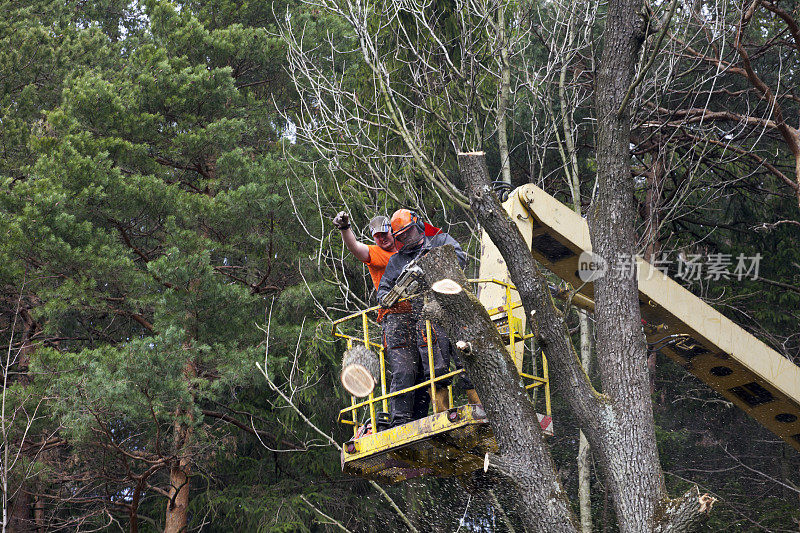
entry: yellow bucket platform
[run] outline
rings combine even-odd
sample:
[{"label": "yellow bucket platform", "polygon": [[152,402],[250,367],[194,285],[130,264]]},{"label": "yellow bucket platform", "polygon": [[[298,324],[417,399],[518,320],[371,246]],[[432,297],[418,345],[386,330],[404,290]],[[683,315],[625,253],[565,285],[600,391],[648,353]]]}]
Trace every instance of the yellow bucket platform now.
[{"label": "yellow bucket platform", "polygon": [[497,451],[497,445],[482,407],[474,405],[463,405],[376,433],[372,433],[344,443],[341,455],[342,468],[344,473],[381,482],[394,483],[422,476],[447,477],[462,475],[482,468],[486,454]]}]

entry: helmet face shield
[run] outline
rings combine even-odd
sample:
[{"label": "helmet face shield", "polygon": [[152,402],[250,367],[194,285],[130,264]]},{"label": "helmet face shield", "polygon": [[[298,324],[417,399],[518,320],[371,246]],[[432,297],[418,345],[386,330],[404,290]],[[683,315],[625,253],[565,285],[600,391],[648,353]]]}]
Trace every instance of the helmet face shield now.
[{"label": "helmet face shield", "polygon": [[[424,236],[424,224],[419,216],[413,211],[406,209],[399,209],[392,215],[391,220],[392,233],[398,245],[407,245],[412,244],[412,239],[415,243],[418,236]],[[417,228],[419,232],[409,231],[413,228]]]},{"label": "helmet face shield", "polygon": [[419,230],[416,224],[412,223],[403,228],[397,233],[395,235],[395,242],[400,246],[413,246],[424,238],[424,233]]},{"label": "helmet face shield", "polygon": [[407,232],[413,225],[414,224],[410,223],[403,226],[397,230],[392,232],[393,236],[396,238],[400,237],[402,239],[403,234],[407,233]]}]

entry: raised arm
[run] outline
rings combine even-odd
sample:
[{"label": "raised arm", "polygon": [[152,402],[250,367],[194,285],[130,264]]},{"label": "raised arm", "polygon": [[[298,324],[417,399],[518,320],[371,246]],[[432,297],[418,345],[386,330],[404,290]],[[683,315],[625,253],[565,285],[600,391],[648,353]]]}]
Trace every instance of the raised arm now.
[{"label": "raised arm", "polygon": [[369,261],[370,255],[368,246],[358,241],[355,236],[351,228],[349,216],[346,212],[340,211],[333,220],[333,224],[340,230],[344,244],[351,253],[360,261],[365,262]]}]

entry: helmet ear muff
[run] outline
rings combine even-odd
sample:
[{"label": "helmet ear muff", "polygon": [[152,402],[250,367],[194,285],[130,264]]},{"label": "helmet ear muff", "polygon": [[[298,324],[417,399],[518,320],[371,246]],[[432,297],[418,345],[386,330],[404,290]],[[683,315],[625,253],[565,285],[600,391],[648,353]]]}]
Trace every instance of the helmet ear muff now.
[{"label": "helmet ear muff", "polygon": [[424,233],[425,228],[422,220],[421,217],[419,217],[415,211],[411,211],[410,213],[411,219],[411,223],[413,223],[420,231]]}]

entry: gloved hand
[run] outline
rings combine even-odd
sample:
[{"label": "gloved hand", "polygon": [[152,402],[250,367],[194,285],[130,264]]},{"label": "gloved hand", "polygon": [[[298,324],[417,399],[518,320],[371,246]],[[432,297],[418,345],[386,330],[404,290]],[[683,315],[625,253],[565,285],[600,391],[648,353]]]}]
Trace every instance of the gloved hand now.
[{"label": "gloved hand", "polygon": [[350,223],[349,216],[345,211],[340,211],[333,220],[332,223],[340,230],[345,230],[350,228]]}]

